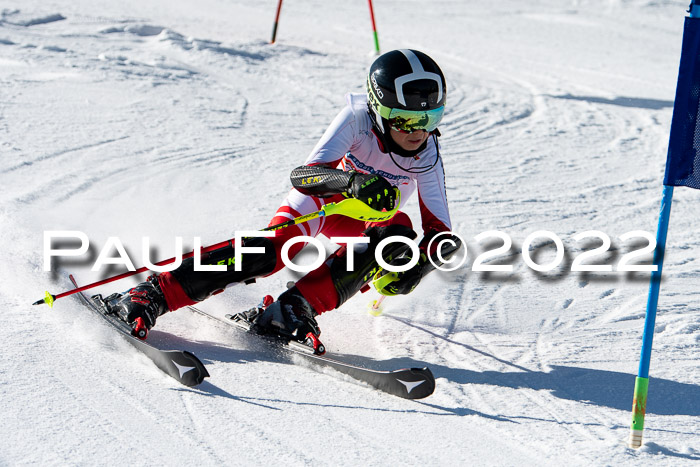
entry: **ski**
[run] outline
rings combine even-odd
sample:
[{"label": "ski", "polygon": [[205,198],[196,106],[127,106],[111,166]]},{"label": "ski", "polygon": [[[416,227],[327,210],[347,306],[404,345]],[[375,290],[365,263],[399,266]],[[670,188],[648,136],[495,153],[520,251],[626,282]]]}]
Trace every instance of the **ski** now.
[{"label": "ski", "polygon": [[[101,317],[125,339],[154,362],[159,369],[185,386],[193,387],[201,383],[209,374],[202,362],[193,354],[187,351],[175,350],[161,350],[131,335],[131,329],[126,323],[110,314],[98,296],[88,298],[83,292],[76,294],[82,303]],[[79,285],[71,274],[69,279],[77,289]]]},{"label": "ski", "polygon": [[271,336],[259,335],[251,331],[245,324],[230,320],[231,315],[226,315],[226,319],[216,318],[190,305],[189,309],[193,312],[225,324],[248,334],[268,341],[289,353],[301,356],[313,365],[322,368],[330,368],[367,384],[383,392],[406,399],[420,399],[430,396],[435,390],[435,379],[429,368],[408,368],[389,371],[374,370],[346,363],[327,356],[316,355],[311,348],[301,343]]}]

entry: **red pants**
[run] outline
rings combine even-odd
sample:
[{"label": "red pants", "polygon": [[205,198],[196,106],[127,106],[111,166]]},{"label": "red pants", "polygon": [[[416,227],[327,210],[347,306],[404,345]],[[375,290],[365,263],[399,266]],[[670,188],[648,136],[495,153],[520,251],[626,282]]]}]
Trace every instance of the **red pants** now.
[{"label": "red pants", "polygon": [[[276,235],[273,239],[278,256],[277,264],[273,273],[278,271],[284,267],[280,254],[283,244],[289,239],[303,235],[315,237],[321,233],[328,238],[337,237],[359,237],[368,227],[396,224],[412,227],[411,219],[404,213],[399,211],[396,215],[389,220],[382,222],[367,222],[340,215],[324,217],[305,226],[301,224],[276,231]],[[295,284],[297,288],[319,314],[335,308],[339,300],[330,273],[329,267],[324,263],[319,268],[310,272]],[[332,202],[338,202],[344,199],[342,195],[321,199],[303,195],[293,190],[270,222],[269,226],[281,223],[296,217],[321,209],[322,205]],[[295,193],[307,198],[306,203],[313,202],[316,208],[307,212],[294,210],[288,203]],[[304,247],[306,243],[298,242],[289,249],[289,257],[294,258]],[[340,255],[345,254],[345,246],[341,247],[334,255]]]},{"label": "red pants", "polygon": [[[271,238],[277,255],[276,267],[269,275],[281,270],[284,266],[281,256],[282,247],[289,239],[300,236],[317,237],[320,233],[327,237],[359,237],[368,227],[396,224],[412,227],[411,219],[403,212],[398,212],[392,219],[382,222],[367,222],[340,215],[323,217],[275,231],[275,236]],[[296,283],[297,288],[319,314],[335,308],[338,304],[338,296],[328,267],[325,262],[319,268],[310,272]],[[341,195],[323,199],[304,195],[292,189],[268,225],[279,224],[300,216],[320,210],[322,206],[328,203],[341,201],[345,198]],[[170,311],[195,303],[184,291],[170,273],[164,273],[159,276],[159,282]],[[294,244],[289,250],[288,255],[291,260],[303,249],[306,243],[301,242]],[[345,247],[341,246],[333,255],[345,255]]]}]

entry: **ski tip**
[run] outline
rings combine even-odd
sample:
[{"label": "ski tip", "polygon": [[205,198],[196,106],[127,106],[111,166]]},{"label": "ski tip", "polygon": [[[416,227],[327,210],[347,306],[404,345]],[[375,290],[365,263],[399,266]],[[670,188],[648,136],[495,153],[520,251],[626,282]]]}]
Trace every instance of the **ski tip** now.
[{"label": "ski tip", "polygon": [[205,378],[210,377],[210,374],[202,362],[192,353],[188,351],[181,351],[179,361],[177,363],[173,358],[172,362],[176,365],[178,372],[170,375],[173,376],[186,386],[191,387],[197,386],[203,382]]},{"label": "ski tip", "polygon": [[433,394],[435,390],[436,384],[434,376],[429,368],[425,367],[421,368],[413,368],[394,371],[395,379],[403,389],[395,395],[408,399],[423,399]]},{"label": "ski tip", "polygon": [[44,298],[33,303],[33,305],[37,305],[46,304],[50,307],[52,307],[55,300],[55,296],[51,295],[47,290]]}]

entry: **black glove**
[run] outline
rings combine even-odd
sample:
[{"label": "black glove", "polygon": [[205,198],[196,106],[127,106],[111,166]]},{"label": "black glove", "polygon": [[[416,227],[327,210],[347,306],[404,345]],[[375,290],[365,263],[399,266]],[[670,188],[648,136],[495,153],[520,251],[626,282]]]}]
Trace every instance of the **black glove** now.
[{"label": "black glove", "polygon": [[[441,256],[434,251],[429,259],[426,252],[422,250],[418,261],[412,268],[404,272],[392,273],[388,271],[383,271],[387,274],[393,274],[395,279],[383,286],[375,284],[376,287],[381,287],[380,293],[387,295],[407,294],[413,291],[420,282],[422,278],[436,268],[442,265],[458,251],[462,244],[461,240],[456,236],[448,233],[447,242],[442,243],[437,242],[441,249]],[[421,242],[421,246],[427,246],[432,238],[443,233],[437,231],[431,230],[424,238]],[[405,265],[410,262],[411,258],[406,256],[395,259],[391,264],[397,266]]]},{"label": "black glove", "polygon": [[[381,292],[385,293],[387,295],[396,295],[400,294],[405,295],[410,293],[414,290],[421,280],[424,274],[424,267],[427,261],[427,257],[422,253],[419,261],[410,269],[404,272],[394,273],[397,275],[398,279],[384,286]],[[390,264],[396,266],[400,266],[408,263],[412,259],[409,257],[401,257]]]},{"label": "black glove", "polygon": [[393,210],[396,200],[396,193],[394,188],[386,179],[379,175],[371,174],[354,173],[350,179],[347,190],[348,195],[363,202],[373,209],[380,211],[383,209],[389,211]]}]

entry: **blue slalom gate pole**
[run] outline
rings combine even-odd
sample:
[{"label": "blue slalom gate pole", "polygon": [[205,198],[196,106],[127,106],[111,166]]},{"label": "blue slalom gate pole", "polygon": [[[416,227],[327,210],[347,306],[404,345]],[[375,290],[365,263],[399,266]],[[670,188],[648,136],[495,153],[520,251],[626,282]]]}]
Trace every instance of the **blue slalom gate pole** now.
[{"label": "blue slalom gate pole", "polygon": [[637,448],[641,447],[643,435],[644,420],[647,400],[649,371],[653,339],[664,257],[674,186],[664,185],[656,238],[656,247],[654,253],[653,263],[657,268],[651,275],[647,304],[640,361],[637,377],[635,381],[632,422],[629,443],[630,447]]},{"label": "blue slalom gate pole", "polygon": [[656,237],[656,246],[653,263],[657,268],[651,275],[639,368],[635,383],[632,421],[629,444],[634,449],[642,446],[644,422],[646,411],[649,377],[649,371],[664,255],[670,216],[674,186],[686,186],[700,190],[700,174],[696,168],[700,166],[700,140],[695,139],[700,111],[700,12],[700,0],[692,0],[688,11],[690,16],[685,19],[681,57],[670,135],[663,194]]}]

